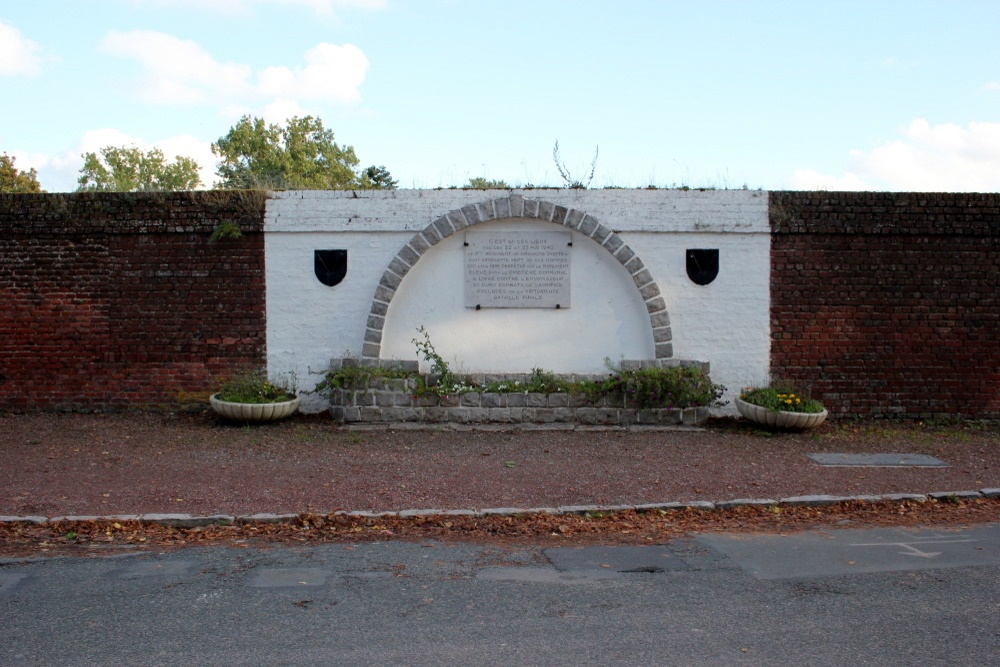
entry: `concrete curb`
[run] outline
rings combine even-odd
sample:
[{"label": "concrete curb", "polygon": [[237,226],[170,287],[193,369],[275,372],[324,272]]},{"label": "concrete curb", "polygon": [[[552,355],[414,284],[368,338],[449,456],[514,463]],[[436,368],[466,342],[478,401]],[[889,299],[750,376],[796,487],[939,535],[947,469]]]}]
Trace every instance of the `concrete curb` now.
[{"label": "concrete curb", "polygon": [[[608,513],[633,510],[641,512],[651,511],[720,510],[751,506],[783,507],[828,506],[849,502],[884,503],[909,501],[924,502],[932,501],[939,502],[1000,498],[1000,488],[985,488],[980,490],[962,491],[932,492],[925,494],[901,494],[842,496],[820,495],[787,497],[778,499],[737,499],[712,502],[700,501],[607,505],[581,505],[554,507],[461,509],[446,510],[433,508],[375,512],[369,511],[335,511],[327,515],[363,518],[377,518],[381,517],[408,518],[442,516],[488,517],[492,516],[561,515]],[[269,524],[292,523],[302,515],[261,513],[248,515],[228,515],[222,514],[203,516],[180,514],[147,513],[140,515],[75,516],[71,515],[50,517],[38,516],[0,516],[0,524],[18,523],[40,525],[52,525],[64,522],[93,521],[138,521],[145,524],[187,528],[224,525],[262,523]]]}]

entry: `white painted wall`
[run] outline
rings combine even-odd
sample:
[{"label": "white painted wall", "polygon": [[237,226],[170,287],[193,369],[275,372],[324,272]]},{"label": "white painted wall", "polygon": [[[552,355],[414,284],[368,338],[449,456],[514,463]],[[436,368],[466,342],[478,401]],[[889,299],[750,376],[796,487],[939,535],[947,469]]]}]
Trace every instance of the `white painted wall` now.
[{"label": "white painted wall", "polygon": [[[711,361],[713,379],[730,387],[730,395],[746,384],[766,379],[769,359],[769,297],[770,247],[766,193],[758,191],[591,190],[527,190],[514,193],[582,210],[621,235],[648,267],[661,288],[670,314],[675,358]],[[301,389],[313,388],[332,357],[360,356],[372,296],[386,266],[412,235],[451,210],[493,198],[509,196],[510,191],[418,190],[414,191],[317,191],[276,193],[268,203],[265,221],[268,368],[272,374],[295,372]],[[417,358],[411,340],[420,324],[427,328],[437,349],[459,369],[471,371],[529,371],[534,365],[558,372],[593,372],[603,370],[603,357],[653,358],[653,343],[643,301],[621,265],[591,240],[575,232],[572,256],[572,307],[565,310],[474,310],[464,308],[462,295],[464,271],[461,231],[429,250],[403,280],[387,315],[382,346],[382,357]],[[347,248],[349,270],[342,284],[327,288],[313,275],[313,249]],[[720,271],[718,278],[708,286],[694,285],[686,275],[685,252],[687,248],[720,248]],[[471,229],[534,230],[543,231],[567,228],[544,222],[513,219],[480,224]]]},{"label": "white painted wall", "polygon": [[[560,309],[469,309],[464,307],[464,235],[461,231],[431,248],[407,275],[392,301],[384,329],[381,355],[385,358],[416,359],[413,342],[417,327],[425,326],[436,349],[455,370],[470,372],[525,372],[537,366],[555,372],[603,372],[603,358],[654,359],[653,340],[646,307],[632,280],[620,263],[592,240],[574,231],[570,265],[572,307]],[[487,231],[569,231],[562,225],[521,219],[479,224],[472,229]]]}]

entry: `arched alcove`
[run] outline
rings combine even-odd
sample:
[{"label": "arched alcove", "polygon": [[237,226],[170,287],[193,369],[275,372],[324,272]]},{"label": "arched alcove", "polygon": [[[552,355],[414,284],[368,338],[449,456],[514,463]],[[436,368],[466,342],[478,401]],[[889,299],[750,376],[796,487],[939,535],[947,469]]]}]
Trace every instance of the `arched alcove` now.
[{"label": "arched alcove", "polygon": [[[403,246],[386,268],[374,295],[368,319],[362,353],[362,358],[375,359],[381,358],[386,318],[395,297],[407,275],[430,250],[458,232],[485,223],[503,220],[529,220],[560,225],[585,236],[599,249],[620,264],[630,278],[636,294],[645,308],[653,344],[653,353],[656,359],[667,359],[673,356],[669,315],[659,287],[642,261],[620,236],[584,212],[549,202],[512,195],[508,197],[492,199],[451,211],[430,224]],[[576,295],[575,300],[587,300],[588,294]]]}]

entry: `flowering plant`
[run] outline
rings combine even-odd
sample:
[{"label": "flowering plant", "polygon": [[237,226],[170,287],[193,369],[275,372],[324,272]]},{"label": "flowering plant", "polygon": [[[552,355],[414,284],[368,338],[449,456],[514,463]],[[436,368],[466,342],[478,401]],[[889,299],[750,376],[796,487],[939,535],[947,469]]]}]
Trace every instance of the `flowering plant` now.
[{"label": "flowering plant", "polygon": [[739,397],[742,401],[768,409],[774,412],[820,413],[825,409],[819,401],[803,396],[789,388],[778,386],[766,386],[762,387],[745,387]]},{"label": "flowering plant", "polygon": [[272,403],[289,401],[295,398],[294,389],[280,384],[273,384],[268,378],[267,374],[261,370],[245,370],[223,381],[220,390],[216,396],[218,400],[235,403],[255,404]]}]

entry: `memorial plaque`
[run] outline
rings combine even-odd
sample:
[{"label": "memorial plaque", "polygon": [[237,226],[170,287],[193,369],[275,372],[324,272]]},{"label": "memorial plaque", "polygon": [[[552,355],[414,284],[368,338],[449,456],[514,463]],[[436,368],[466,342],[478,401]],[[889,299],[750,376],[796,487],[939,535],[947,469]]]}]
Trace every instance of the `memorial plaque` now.
[{"label": "memorial plaque", "polygon": [[467,232],[465,239],[465,306],[472,308],[566,308],[570,306],[570,256],[572,232],[505,232]]}]

